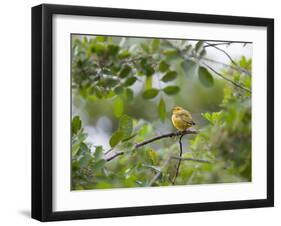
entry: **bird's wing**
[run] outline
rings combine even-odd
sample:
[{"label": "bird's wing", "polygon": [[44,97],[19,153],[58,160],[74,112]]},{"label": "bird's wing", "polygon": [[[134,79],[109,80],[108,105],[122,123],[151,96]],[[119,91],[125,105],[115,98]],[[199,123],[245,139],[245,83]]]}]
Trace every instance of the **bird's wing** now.
[{"label": "bird's wing", "polygon": [[185,110],[183,111],[185,115],[186,114],[188,117],[189,118],[192,120],[192,116],[191,116],[190,112],[189,112]]},{"label": "bird's wing", "polygon": [[191,114],[187,111],[184,110],[180,115],[181,115],[182,120],[191,125],[195,125],[195,123],[193,122]]}]

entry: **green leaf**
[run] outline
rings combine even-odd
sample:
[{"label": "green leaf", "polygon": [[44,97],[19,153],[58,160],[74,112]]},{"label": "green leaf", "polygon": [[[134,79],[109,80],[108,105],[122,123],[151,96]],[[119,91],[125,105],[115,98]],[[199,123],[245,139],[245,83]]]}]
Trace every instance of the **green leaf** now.
[{"label": "green leaf", "polygon": [[124,107],[123,100],[118,96],[115,101],[114,106],[114,114],[116,117],[120,117],[123,113]]},{"label": "green leaf", "polygon": [[[111,90],[109,91],[108,91],[106,95],[105,94],[104,98],[111,98],[115,96],[116,94]],[[89,97],[89,99],[90,99],[90,98]],[[93,98],[93,100],[94,100],[94,99]]]},{"label": "green leaf", "polygon": [[94,39],[98,42],[105,42],[106,41],[106,37],[104,36],[98,36]]},{"label": "green leaf", "polygon": [[180,87],[176,86],[168,86],[164,88],[163,91],[168,95],[172,95],[176,94],[180,91]]},{"label": "green leaf", "polygon": [[75,116],[72,120],[72,132],[73,134],[77,134],[77,133],[81,128],[81,126],[82,124],[79,116]]},{"label": "green leaf", "polygon": [[97,161],[101,159],[104,159],[104,155],[103,152],[104,154],[102,146],[98,146],[95,148],[94,157],[95,161]]},{"label": "green leaf", "polygon": [[146,76],[150,76],[154,74],[155,70],[154,69],[150,63],[148,63],[148,59],[146,58],[142,59],[140,62],[140,66],[142,70],[142,71]]},{"label": "green leaf", "polygon": [[118,58],[120,59],[124,59],[129,57],[130,55],[129,51],[125,50],[123,50],[123,52],[122,50],[120,54],[119,52]]},{"label": "green leaf", "polygon": [[125,65],[120,72],[119,75],[120,78],[124,78],[128,76],[132,69],[130,66],[126,65]]},{"label": "green leaf", "polygon": [[159,117],[162,122],[164,122],[166,117],[166,106],[164,101],[161,97],[161,99],[158,106],[158,111]]},{"label": "green leaf", "polygon": [[98,54],[98,55],[102,55],[106,52],[106,48],[105,44],[101,43],[96,43],[94,46],[94,52]]},{"label": "green leaf", "polygon": [[159,65],[159,71],[163,73],[164,72],[166,72],[169,68],[169,64],[164,60],[162,60]]},{"label": "green leaf", "polygon": [[132,89],[128,88],[127,88],[125,92],[125,94],[127,101],[132,101],[134,97],[134,93]]},{"label": "green leaf", "polygon": [[141,48],[146,52],[148,53],[149,51],[149,47],[147,43],[145,42],[141,42],[143,43],[140,43]]},{"label": "green leaf", "polygon": [[118,81],[120,80],[116,79],[109,77],[110,78],[106,78],[104,81],[105,86],[111,88],[115,86],[120,82]]},{"label": "green leaf", "polygon": [[86,167],[88,165],[92,158],[91,154],[87,153],[85,155],[84,154],[80,160],[79,158],[79,163],[81,168]]},{"label": "green leaf", "polygon": [[249,89],[251,89],[251,78],[252,77],[248,76],[244,78],[244,86]]},{"label": "green leaf", "polygon": [[213,112],[212,115],[212,120],[213,122],[218,121],[221,115],[221,112]]},{"label": "green leaf", "polygon": [[168,49],[166,50],[162,53],[166,56],[173,56],[178,54],[178,50],[176,49]]},{"label": "green leaf", "polygon": [[111,44],[108,45],[108,50],[110,54],[114,56],[115,55],[117,54],[119,50],[119,46]]},{"label": "green leaf", "polygon": [[76,140],[80,143],[84,142],[87,137],[88,136],[84,133],[79,133],[77,136],[78,140]]},{"label": "green leaf", "polygon": [[132,118],[127,115],[123,115],[120,117],[119,124],[119,132],[120,130],[123,134],[123,139],[124,139],[128,138],[131,134],[133,130],[133,122]]},{"label": "green leaf", "polygon": [[202,50],[204,42],[202,41],[198,41],[195,46],[195,51],[198,53],[200,53]]},{"label": "green leaf", "polygon": [[128,141],[137,136],[137,134],[132,134],[132,135],[122,140],[122,142],[124,142]]},{"label": "green leaf", "polygon": [[186,46],[185,49],[186,53],[189,53],[191,51],[192,47],[192,45],[190,44]]},{"label": "green leaf", "polygon": [[80,145],[80,149],[83,155],[84,154],[88,152],[89,154],[90,150],[86,144],[85,143],[81,143]]},{"label": "green leaf", "polygon": [[[158,158],[157,153],[154,149],[150,149],[148,152],[150,158],[152,162],[152,163],[156,165],[157,163]],[[160,170],[156,167],[155,166],[156,170],[158,170],[158,171]]]},{"label": "green leaf", "polygon": [[126,80],[124,84],[126,86],[130,86],[134,84],[137,80],[137,78],[135,77],[130,77],[127,79]]},{"label": "green leaf", "polygon": [[201,117],[203,117],[207,120],[211,122],[212,121],[212,117],[210,113],[208,112],[200,114],[203,116]]},{"label": "green leaf", "polygon": [[77,144],[72,145],[72,158],[74,158],[78,152],[80,148],[80,143],[75,143]]},{"label": "green leaf", "polygon": [[152,50],[153,51],[157,51],[159,49],[160,43],[160,39],[153,39],[151,44]]},{"label": "green leaf", "polygon": [[152,89],[148,89],[144,91],[142,95],[144,99],[151,99],[157,96],[159,92],[159,90],[155,88],[150,88]]},{"label": "green leaf", "polygon": [[112,148],[114,147],[122,140],[123,136],[123,132],[118,130],[119,131],[114,132],[111,137],[109,143]]},{"label": "green leaf", "polygon": [[206,113],[202,113],[202,117],[209,121],[210,123],[214,124],[218,123],[221,117],[221,112],[215,112],[211,113],[207,112]]},{"label": "green leaf", "polygon": [[118,94],[116,95],[121,94],[122,94],[123,90],[124,89],[122,85],[120,85],[115,88],[114,89],[115,94]]},{"label": "green leaf", "polygon": [[141,68],[144,72],[145,70],[145,69],[148,63],[147,62],[147,58],[143,58],[142,60],[141,58],[140,65]]},{"label": "green leaf", "polygon": [[242,56],[242,57],[239,63],[242,68],[246,68],[247,64],[248,64],[247,60],[245,56]]},{"label": "green leaf", "polygon": [[145,69],[146,76],[152,76],[153,75],[155,71],[153,67],[151,65],[147,65],[147,67]]},{"label": "green leaf", "polygon": [[152,88],[152,76],[147,76],[145,82],[145,90],[147,90]]},{"label": "green leaf", "polygon": [[204,57],[207,53],[205,49],[203,49],[200,53],[200,57]]},{"label": "green leaf", "polygon": [[176,71],[170,71],[168,72],[163,76],[161,80],[164,82],[168,82],[174,80],[177,76],[177,75]]},{"label": "green leaf", "polygon": [[198,73],[197,69],[198,71],[198,63],[197,65],[194,61],[190,60],[185,60],[184,62],[183,60],[182,67],[184,71],[187,76],[192,76],[197,74]]},{"label": "green leaf", "polygon": [[106,162],[106,160],[102,159],[98,161],[92,166],[92,170],[95,172],[99,171],[105,166]]},{"label": "green leaf", "polygon": [[214,81],[213,77],[209,71],[205,68],[201,66],[200,68],[199,66],[199,80],[203,86],[204,85],[207,88],[212,87],[214,85]]},{"label": "green leaf", "polygon": [[92,87],[93,91],[93,92],[96,96],[97,97],[100,99],[104,97],[106,95],[105,90],[103,87],[99,86],[94,86],[96,87]]}]

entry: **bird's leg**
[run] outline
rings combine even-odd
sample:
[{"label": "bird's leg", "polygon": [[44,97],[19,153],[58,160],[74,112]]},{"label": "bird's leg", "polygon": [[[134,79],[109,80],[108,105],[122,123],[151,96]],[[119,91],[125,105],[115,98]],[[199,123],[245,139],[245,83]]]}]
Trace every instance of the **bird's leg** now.
[{"label": "bird's leg", "polygon": [[179,132],[178,130],[176,134],[179,135],[183,132],[179,130]]},{"label": "bird's leg", "polygon": [[188,130],[179,130],[179,132],[178,130],[176,134],[179,136],[184,135],[184,133]]}]

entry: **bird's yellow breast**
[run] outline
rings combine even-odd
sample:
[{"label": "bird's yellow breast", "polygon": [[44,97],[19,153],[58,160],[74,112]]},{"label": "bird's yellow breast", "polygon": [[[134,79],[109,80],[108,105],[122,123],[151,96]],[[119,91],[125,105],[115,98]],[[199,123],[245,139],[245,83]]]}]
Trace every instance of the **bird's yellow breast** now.
[{"label": "bird's yellow breast", "polygon": [[183,120],[181,116],[176,114],[173,114],[172,117],[172,122],[175,128],[181,131],[184,131],[192,126],[191,124]]}]

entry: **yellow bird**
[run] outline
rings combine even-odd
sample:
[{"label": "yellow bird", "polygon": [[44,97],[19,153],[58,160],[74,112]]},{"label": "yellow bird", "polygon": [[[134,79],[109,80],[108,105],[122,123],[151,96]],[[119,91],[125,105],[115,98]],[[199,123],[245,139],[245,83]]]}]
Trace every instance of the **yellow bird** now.
[{"label": "yellow bird", "polygon": [[179,130],[180,131],[184,131],[196,124],[193,122],[191,114],[186,110],[181,107],[177,106],[178,107],[174,107],[172,111],[173,112],[172,117],[172,122],[175,128]]}]

